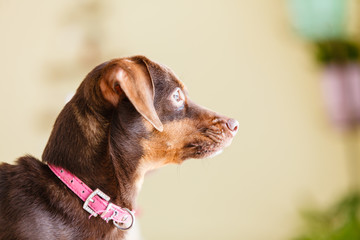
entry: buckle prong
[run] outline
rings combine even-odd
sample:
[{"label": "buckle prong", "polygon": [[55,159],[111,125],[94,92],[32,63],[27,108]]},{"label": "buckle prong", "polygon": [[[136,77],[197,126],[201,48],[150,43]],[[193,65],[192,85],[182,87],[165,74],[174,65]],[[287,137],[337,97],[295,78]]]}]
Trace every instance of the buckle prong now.
[{"label": "buckle prong", "polygon": [[83,207],[84,211],[85,210],[93,216],[96,217],[98,216],[98,214],[90,208],[88,204],[95,201],[93,198],[97,195],[107,201],[111,200],[110,199],[110,197],[108,196],[99,189],[97,189],[91,193],[85,201]]}]

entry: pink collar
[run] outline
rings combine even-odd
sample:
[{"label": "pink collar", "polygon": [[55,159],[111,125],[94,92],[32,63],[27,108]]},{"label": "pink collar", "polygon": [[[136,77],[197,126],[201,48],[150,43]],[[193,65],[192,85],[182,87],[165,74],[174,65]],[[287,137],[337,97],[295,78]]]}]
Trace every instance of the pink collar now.
[{"label": "pink collar", "polygon": [[92,216],[98,216],[99,213],[101,218],[108,222],[112,220],[114,225],[118,228],[122,230],[126,230],[130,229],[133,225],[135,221],[134,213],[126,208],[122,208],[109,202],[110,197],[98,189],[93,191],[85,184],[79,179],[71,173],[61,167],[57,167],[49,164],[49,167],[61,181],[69,187],[80,199],[84,201],[83,207],[86,211],[90,213],[89,219]]}]

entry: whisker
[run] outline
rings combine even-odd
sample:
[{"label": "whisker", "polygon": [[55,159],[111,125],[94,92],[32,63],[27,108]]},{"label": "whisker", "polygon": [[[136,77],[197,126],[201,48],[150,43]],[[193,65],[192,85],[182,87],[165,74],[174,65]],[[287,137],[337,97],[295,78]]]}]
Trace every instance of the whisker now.
[{"label": "whisker", "polygon": [[220,143],[222,140],[224,136],[222,133],[222,131],[216,131],[209,129],[208,129],[202,134],[204,135],[211,139],[212,140],[217,143]]},{"label": "whisker", "polygon": [[207,135],[207,137],[214,141],[214,142],[219,143],[221,142],[221,138],[220,140],[219,137],[215,135]]}]

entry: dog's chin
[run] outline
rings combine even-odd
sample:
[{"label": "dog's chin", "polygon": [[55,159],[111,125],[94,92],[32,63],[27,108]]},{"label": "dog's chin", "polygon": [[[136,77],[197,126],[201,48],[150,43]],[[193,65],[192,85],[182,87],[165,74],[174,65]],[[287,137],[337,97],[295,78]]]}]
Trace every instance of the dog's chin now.
[{"label": "dog's chin", "polygon": [[193,158],[197,159],[212,158],[222,153],[225,147],[224,145],[224,147],[212,149],[212,150],[205,149],[196,153],[193,157]]},{"label": "dog's chin", "polygon": [[196,155],[192,158],[197,159],[201,159],[212,158],[222,153],[224,149],[219,149],[221,150],[215,151],[207,152],[209,151],[199,154]]},{"label": "dog's chin", "polygon": [[183,160],[190,159],[197,159],[212,158],[222,153],[224,149],[230,145],[232,141],[232,138],[230,138],[225,141],[219,143],[209,142],[199,142],[188,144],[188,146],[187,150],[190,151],[190,154],[186,154],[186,156]]}]

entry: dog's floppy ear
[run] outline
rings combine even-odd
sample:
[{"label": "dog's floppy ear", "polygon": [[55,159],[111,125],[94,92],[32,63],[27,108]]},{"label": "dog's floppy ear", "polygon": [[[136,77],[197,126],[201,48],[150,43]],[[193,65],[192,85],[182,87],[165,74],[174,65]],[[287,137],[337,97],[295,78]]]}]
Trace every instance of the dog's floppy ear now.
[{"label": "dog's floppy ear", "polygon": [[146,66],[145,62],[133,61],[129,59],[118,59],[110,62],[103,70],[103,75],[100,83],[100,87],[104,97],[107,100],[115,106],[116,106],[124,93],[139,113],[155,127],[158,131],[163,132],[163,126],[156,112],[154,105],[154,97],[155,93],[154,84]]}]

